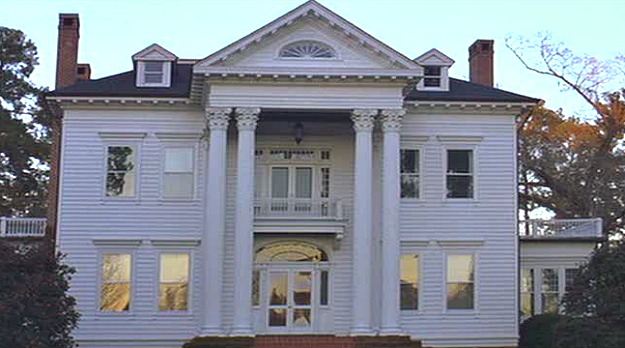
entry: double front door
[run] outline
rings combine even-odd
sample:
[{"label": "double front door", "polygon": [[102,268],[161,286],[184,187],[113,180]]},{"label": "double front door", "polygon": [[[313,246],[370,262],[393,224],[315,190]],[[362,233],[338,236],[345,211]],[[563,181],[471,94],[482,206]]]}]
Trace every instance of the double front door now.
[{"label": "double front door", "polygon": [[315,275],[312,268],[298,267],[294,268],[269,268],[266,273],[268,286],[265,296],[266,304],[267,326],[268,331],[303,332],[312,331],[315,316],[316,284]]}]

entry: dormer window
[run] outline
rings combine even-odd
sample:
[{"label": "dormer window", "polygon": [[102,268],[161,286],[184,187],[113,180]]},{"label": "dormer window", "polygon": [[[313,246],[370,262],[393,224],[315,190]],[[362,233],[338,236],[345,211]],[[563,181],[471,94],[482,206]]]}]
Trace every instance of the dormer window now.
[{"label": "dormer window", "polygon": [[431,91],[449,91],[449,68],[453,65],[454,61],[436,49],[432,49],[415,59],[415,62],[422,66],[423,70],[423,77],[416,86],[416,90]]},{"label": "dormer window", "polygon": [[132,56],[136,69],[136,87],[171,87],[173,66],[178,58],[172,53],[157,44],[153,44]]},{"label": "dormer window", "polygon": [[284,58],[302,58],[306,59],[329,58],[335,58],[336,54],[334,50],[329,46],[320,42],[314,41],[300,41],[286,45],[282,48],[279,53],[279,57]]},{"label": "dormer window", "polygon": [[137,87],[169,87],[171,78],[171,63],[163,61],[138,61]]},{"label": "dormer window", "polygon": [[439,66],[424,66],[424,87],[440,87],[441,85],[441,67]]}]

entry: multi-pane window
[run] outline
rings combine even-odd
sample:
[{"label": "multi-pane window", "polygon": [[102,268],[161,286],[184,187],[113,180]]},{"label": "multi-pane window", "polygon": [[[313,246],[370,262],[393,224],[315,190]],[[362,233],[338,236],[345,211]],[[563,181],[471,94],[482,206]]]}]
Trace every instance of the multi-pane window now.
[{"label": "multi-pane window", "polygon": [[328,305],[329,303],[328,299],[329,297],[329,271],[323,269],[320,273],[320,305]]},{"label": "multi-pane window", "polygon": [[474,284],[475,280],[474,269],[474,259],[473,255],[463,255],[455,254],[447,256],[447,309],[474,309]]},{"label": "multi-pane window", "polygon": [[164,67],[165,63],[158,61],[150,61],[146,62],[143,62],[144,66],[143,73],[143,83],[148,84],[159,84],[163,83],[164,77]]},{"label": "multi-pane window", "polygon": [[446,198],[474,198],[474,155],[472,150],[466,150],[447,150],[446,190]]},{"label": "multi-pane window", "polygon": [[542,269],[541,299],[542,305],[541,312],[544,313],[554,313],[554,314],[559,312],[559,286],[558,269]]},{"label": "multi-pane window", "polygon": [[168,198],[192,198],[194,189],[194,147],[166,147],[164,150],[164,162],[163,185],[163,197]]},{"label": "multi-pane window", "polygon": [[401,149],[400,154],[401,192],[401,198],[419,198],[420,193],[419,190],[420,175],[419,156],[420,158],[419,150],[415,149]]},{"label": "multi-pane window", "polygon": [[520,305],[521,317],[524,318],[534,315],[534,269],[521,269],[521,278],[520,282],[521,286],[520,293],[521,291],[521,303]]},{"label": "multi-pane window", "polygon": [[578,269],[572,268],[569,268],[565,269],[565,291],[569,291],[572,287],[574,283],[575,277],[578,271]]},{"label": "multi-pane window", "polygon": [[439,66],[424,66],[424,87],[440,87],[441,85],[441,67]]},{"label": "multi-pane window", "polygon": [[118,254],[112,253],[110,254],[103,254],[102,259],[101,290],[100,293],[100,310],[105,311],[109,311],[120,312],[129,310],[131,301],[131,262],[132,258],[131,254]]},{"label": "multi-pane window", "polygon": [[123,197],[130,197],[135,195],[136,167],[135,151],[131,146],[107,146],[107,162],[106,185],[106,196]]},{"label": "multi-pane window", "polygon": [[419,272],[420,268],[419,261],[420,263],[419,256],[415,254],[402,254],[400,261],[400,310],[415,310],[419,309]]},{"label": "multi-pane window", "polygon": [[322,167],[324,168],[320,168],[321,175],[320,196],[322,198],[329,198],[330,196],[330,168],[326,167]]},{"label": "multi-pane window", "polygon": [[252,275],[252,305],[255,306],[259,306],[260,302],[260,270],[254,269]]},{"label": "multi-pane window", "polygon": [[179,311],[188,309],[190,255],[187,253],[169,253],[160,255],[159,297],[159,310],[164,311]]}]

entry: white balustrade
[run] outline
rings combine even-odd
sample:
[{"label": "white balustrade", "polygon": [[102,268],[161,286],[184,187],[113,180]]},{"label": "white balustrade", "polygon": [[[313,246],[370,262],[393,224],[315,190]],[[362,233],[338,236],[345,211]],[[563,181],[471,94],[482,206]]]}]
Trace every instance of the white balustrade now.
[{"label": "white balustrade", "polygon": [[519,221],[519,236],[523,239],[566,239],[570,238],[574,239],[585,238],[602,238],[602,220],[599,218],[593,218],[591,219],[565,219],[543,220],[527,220]]},{"label": "white balustrade", "polygon": [[321,199],[289,198],[263,198],[255,200],[254,213],[256,218],[283,218],[306,219],[318,219],[339,220],[343,219],[343,215],[342,202],[338,199],[329,198]]},{"label": "white balustrade", "polygon": [[4,217],[0,217],[0,237],[42,237],[45,235],[46,223],[46,218],[24,218]]}]

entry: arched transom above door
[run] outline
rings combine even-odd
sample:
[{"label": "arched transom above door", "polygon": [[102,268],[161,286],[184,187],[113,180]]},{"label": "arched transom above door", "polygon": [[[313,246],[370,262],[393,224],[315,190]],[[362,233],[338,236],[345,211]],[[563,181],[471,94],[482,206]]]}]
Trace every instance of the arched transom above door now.
[{"label": "arched transom above door", "polygon": [[284,242],[280,242],[272,243],[262,247],[256,252],[255,261],[258,263],[283,262],[324,262],[329,261],[327,253],[315,245],[303,242],[286,241]]}]

